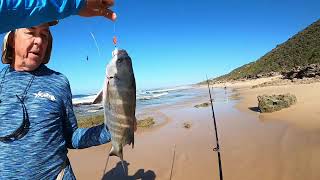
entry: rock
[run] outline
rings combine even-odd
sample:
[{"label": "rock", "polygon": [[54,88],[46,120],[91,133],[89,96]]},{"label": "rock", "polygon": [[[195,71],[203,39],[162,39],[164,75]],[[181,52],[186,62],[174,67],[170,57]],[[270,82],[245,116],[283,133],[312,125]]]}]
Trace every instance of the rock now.
[{"label": "rock", "polygon": [[148,128],[152,127],[155,123],[155,121],[153,117],[148,117],[144,119],[142,119],[137,121],[137,126],[140,127],[144,128]]},{"label": "rock", "polygon": [[267,77],[271,77],[280,75],[280,73],[278,72],[273,72],[273,71],[269,73],[268,72]]},{"label": "rock", "polygon": [[257,73],[256,78],[260,78],[264,77],[264,74],[258,74]]},{"label": "rock", "polygon": [[250,88],[258,88],[260,86],[258,85],[254,85]]},{"label": "rock", "polygon": [[299,81],[298,80],[297,78],[293,78],[292,80],[291,78],[291,82],[295,83]]},{"label": "rock", "polygon": [[195,108],[208,107],[209,105],[209,103],[205,102],[206,103],[199,104],[194,106]]},{"label": "rock", "polygon": [[309,64],[311,65],[302,66],[304,67],[298,66],[287,72],[282,73],[285,79],[291,79],[291,80],[295,78],[301,79],[304,78],[315,78],[316,76],[320,76],[320,64]]},{"label": "rock", "polygon": [[183,127],[187,129],[191,128],[191,123],[189,122],[184,122],[183,125]]},{"label": "rock", "polygon": [[279,75],[280,75],[280,73],[271,71],[272,72],[265,73],[261,73],[254,75],[256,74],[249,74],[244,77],[246,79],[244,80],[252,79],[256,79],[268,77],[273,77]]},{"label": "rock", "polygon": [[289,94],[286,94],[282,95],[271,95],[273,96],[266,95],[258,96],[258,106],[260,110],[261,113],[266,113],[271,112],[278,111],[284,108],[287,108],[292,105],[296,103],[297,99],[295,95]]},{"label": "rock", "polygon": [[73,106],[77,107],[85,105],[91,105],[94,103],[90,102],[84,102],[80,103],[73,103]]}]

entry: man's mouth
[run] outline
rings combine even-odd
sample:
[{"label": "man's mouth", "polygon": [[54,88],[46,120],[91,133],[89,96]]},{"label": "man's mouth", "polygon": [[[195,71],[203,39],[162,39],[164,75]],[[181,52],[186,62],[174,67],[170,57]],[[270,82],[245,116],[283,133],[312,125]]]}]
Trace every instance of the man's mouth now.
[{"label": "man's mouth", "polygon": [[38,52],[28,52],[30,53],[37,56],[40,56],[40,53]]}]

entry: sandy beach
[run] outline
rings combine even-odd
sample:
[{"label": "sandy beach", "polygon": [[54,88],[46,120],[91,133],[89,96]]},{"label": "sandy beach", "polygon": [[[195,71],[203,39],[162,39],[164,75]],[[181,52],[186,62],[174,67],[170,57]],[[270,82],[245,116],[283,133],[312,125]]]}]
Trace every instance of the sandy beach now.
[{"label": "sandy beach", "polygon": [[[320,172],[317,171],[320,160],[320,111],[318,107],[320,103],[320,83],[304,84],[291,84],[285,85],[250,88],[254,85],[273,80],[278,78],[265,78],[257,80],[226,84],[228,88],[226,92],[221,88],[215,96],[214,108],[216,116],[220,143],[223,173],[224,179],[266,180],[275,179],[285,180],[320,179]],[[117,157],[110,157],[105,173],[104,171],[110,144],[103,145],[81,150],[70,150],[68,154],[75,174],[78,180],[91,179],[142,179],[147,180],[160,179],[169,180],[172,171],[172,180],[219,179],[217,154],[212,150],[215,146],[215,137],[211,111],[211,107],[195,108],[194,105],[200,104],[209,100],[206,87],[197,87],[198,95],[188,101],[178,102],[169,106],[165,105],[147,109],[142,112],[138,112],[136,116],[153,116],[156,120],[156,126],[147,129],[139,128],[135,135],[135,145],[134,149],[128,146],[124,147],[124,157],[129,176],[125,176]],[[280,111],[268,114],[261,114],[256,111],[258,94],[291,93],[297,96],[298,102],[291,107]],[[192,124],[190,128],[184,128],[184,123]]]}]

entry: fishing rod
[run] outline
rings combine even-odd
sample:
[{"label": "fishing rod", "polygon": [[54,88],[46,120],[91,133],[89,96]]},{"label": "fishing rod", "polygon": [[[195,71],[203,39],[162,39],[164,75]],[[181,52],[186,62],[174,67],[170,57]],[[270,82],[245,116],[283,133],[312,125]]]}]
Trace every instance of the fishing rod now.
[{"label": "fishing rod", "polygon": [[208,88],[210,100],[211,104],[212,116],[214,123],[215,132],[216,140],[216,147],[212,149],[214,150],[212,151],[216,151],[218,156],[219,170],[219,174],[220,180],[223,180],[222,166],[221,162],[220,149],[218,135],[216,123],[216,121],[213,105],[211,93],[210,89],[209,82],[207,75],[206,74]]},{"label": "fishing rod", "polygon": [[173,154],[173,158],[172,163],[170,175],[170,180],[172,179],[173,170],[175,157],[176,144],[174,144]]}]

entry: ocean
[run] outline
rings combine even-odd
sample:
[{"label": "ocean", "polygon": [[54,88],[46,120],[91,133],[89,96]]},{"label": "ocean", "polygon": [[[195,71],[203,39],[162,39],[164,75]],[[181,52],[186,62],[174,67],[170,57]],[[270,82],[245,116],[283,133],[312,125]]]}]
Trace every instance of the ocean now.
[{"label": "ocean", "polygon": [[[194,98],[207,97],[209,98],[208,91],[203,89],[198,88],[190,85],[187,86],[180,86],[168,88],[164,88],[141,90],[137,90],[136,101],[137,99],[137,104],[136,111],[144,110],[142,109],[147,108],[153,108],[157,106],[164,105],[170,105],[180,101],[182,101]],[[85,116],[99,114],[103,113],[103,108],[101,104],[93,105],[87,105],[92,102],[96,95],[94,94],[81,94],[73,96],[73,100],[74,110],[77,116]],[[224,101],[225,99],[223,94],[225,91],[221,88],[212,88],[212,93],[214,97],[215,101]]]}]

